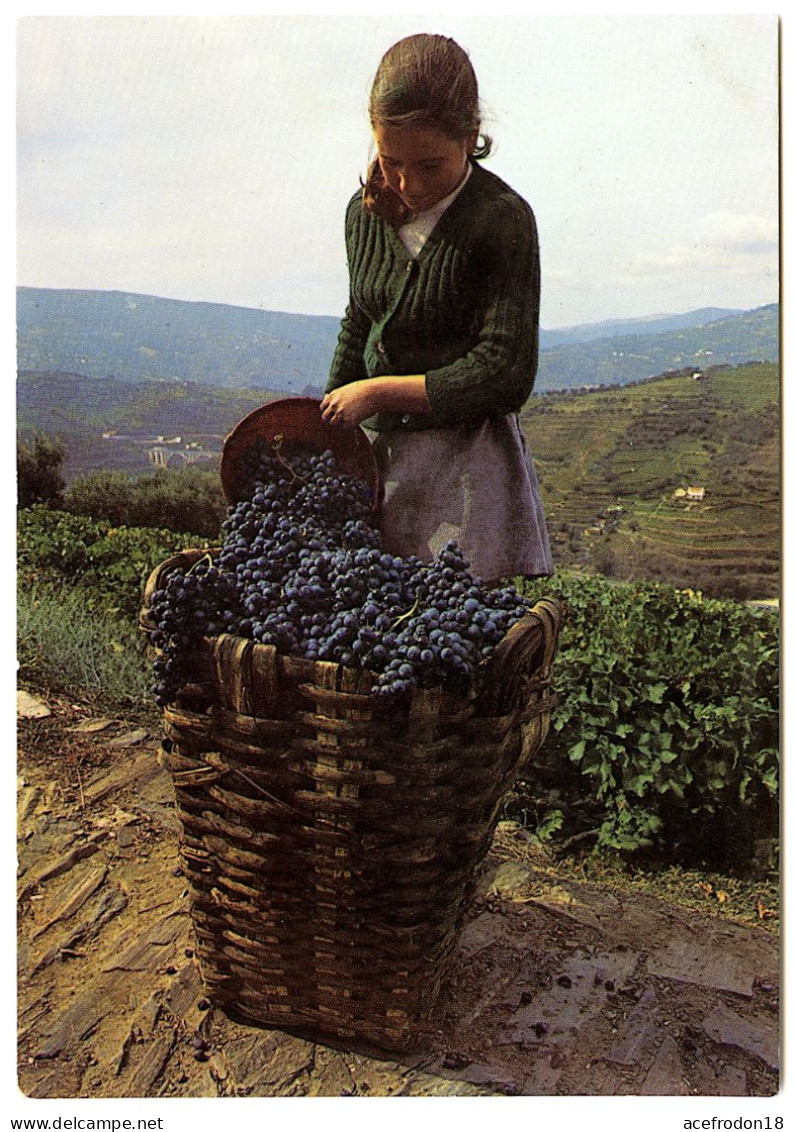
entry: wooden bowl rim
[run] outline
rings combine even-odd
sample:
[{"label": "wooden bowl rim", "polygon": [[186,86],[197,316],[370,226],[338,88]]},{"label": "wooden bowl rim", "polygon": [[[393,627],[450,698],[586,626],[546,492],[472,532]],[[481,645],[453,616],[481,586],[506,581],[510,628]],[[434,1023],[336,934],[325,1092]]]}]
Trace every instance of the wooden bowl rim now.
[{"label": "wooden bowl rim", "polygon": [[[320,452],[331,449],[341,470],[364,480],[373,490],[373,507],[377,504],[380,486],[378,468],[373,449],[365,431],[358,425],[331,426],[322,421],[319,410],[320,400],[307,396],[278,398],[259,407],[240,420],[225,438],[220,465],[222,487],[228,503],[233,504],[241,499],[240,486],[237,480],[237,459],[260,437],[270,440],[283,434],[288,449],[290,443],[302,443]],[[295,429],[290,429],[290,417]],[[308,423],[313,431],[304,427]]]}]

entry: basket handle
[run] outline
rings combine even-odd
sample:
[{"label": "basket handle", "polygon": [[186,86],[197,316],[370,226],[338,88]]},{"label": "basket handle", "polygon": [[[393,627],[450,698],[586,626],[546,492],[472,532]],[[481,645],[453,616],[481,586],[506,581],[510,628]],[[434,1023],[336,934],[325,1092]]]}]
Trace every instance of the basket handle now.
[{"label": "basket handle", "polygon": [[152,597],[155,591],[163,587],[170,573],[177,569],[188,570],[209,553],[213,558],[221,552],[216,548],[208,550],[204,549],[188,549],[167,559],[156,567],[150,574],[144,586],[142,609],[139,614],[138,623],[140,630],[145,633],[151,632],[156,627],[151,620],[149,612]]},{"label": "basket handle", "polygon": [[538,686],[538,681],[549,683],[551,669],[565,612],[560,602],[549,597],[538,601],[508,632],[496,648],[491,659],[489,680],[491,699],[488,705],[489,714],[504,715],[521,707],[527,691]]}]

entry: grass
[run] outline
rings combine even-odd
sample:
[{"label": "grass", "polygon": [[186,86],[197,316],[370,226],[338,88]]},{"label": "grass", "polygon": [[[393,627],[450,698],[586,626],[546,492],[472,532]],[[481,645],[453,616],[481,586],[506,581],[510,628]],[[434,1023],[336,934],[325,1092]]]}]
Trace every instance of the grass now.
[{"label": "grass", "polygon": [[[752,878],[718,873],[708,870],[686,869],[676,865],[642,868],[615,857],[593,854],[554,858],[554,868],[559,874],[580,881],[602,884],[619,891],[641,892],[692,910],[759,928],[776,935],[780,928],[780,880],[773,867],[759,868],[759,876]],[[770,847],[770,854],[774,853],[776,847]]]},{"label": "grass", "polygon": [[19,681],[79,698],[102,702],[110,707],[123,707],[144,702],[147,698],[150,679],[148,664],[134,623],[126,618],[89,607],[79,588],[39,583],[18,591],[17,610]]}]

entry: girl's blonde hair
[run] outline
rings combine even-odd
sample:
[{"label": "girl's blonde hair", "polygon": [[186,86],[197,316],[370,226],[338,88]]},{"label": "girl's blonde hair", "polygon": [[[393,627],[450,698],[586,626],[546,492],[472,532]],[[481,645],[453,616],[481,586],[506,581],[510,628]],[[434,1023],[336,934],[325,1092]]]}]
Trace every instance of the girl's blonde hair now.
[{"label": "girl's blonde hair", "polygon": [[[369,112],[372,127],[405,125],[435,127],[457,142],[474,135],[478,140],[471,156],[478,160],[487,156],[491,149],[491,137],[480,134],[481,120],[477,79],[467,53],[452,39],[441,35],[419,34],[401,39],[387,51],[380,62],[370,91]],[[368,211],[399,224],[409,213],[398,196],[387,187],[377,158],[371,163],[363,189],[363,201]]]}]

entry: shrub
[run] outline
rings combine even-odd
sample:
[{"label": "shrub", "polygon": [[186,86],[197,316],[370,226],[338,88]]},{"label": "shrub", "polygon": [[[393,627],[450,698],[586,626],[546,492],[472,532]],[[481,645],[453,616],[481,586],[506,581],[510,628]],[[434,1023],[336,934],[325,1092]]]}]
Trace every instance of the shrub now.
[{"label": "shrub", "polygon": [[207,546],[207,540],[163,530],[115,527],[110,523],[37,506],[18,513],[18,561],[20,576],[28,582],[58,580],[82,587],[84,605],[119,610],[134,618],[140,609],[143,587],[151,571],[166,558],[187,546]]},{"label": "shrub", "polygon": [[755,838],[774,836],[777,818],[778,662],[779,626],[777,611],[703,598],[700,594],[655,584],[613,584],[601,579],[563,573],[553,579],[523,584],[530,596],[558,595],[568,608],[554,677],[560,700],[553,717],[553,729],[536,767],[527,770],[527,796],[541,800],[533,809],[539,822],[554,805],[565,813],[559,839],[590,831],[598,848],[629,852],[652,847],[669,855],[695,854],[720,861],[750,859]]},{"label": "shrub", "polygon": [[75,480],[65,493],[64,507],[72,513],[106,520],[116,526],[149,527],[191,533],[207,538],[217,538],[227,508],[218,473],[192,466],[181,470],[159,469],[151,474],[135,477],[116,471],[98,471]]},{"label": "shrub", "polygon": [[17,463],[18,507],[27,507],[39,503],[58,507],[62,504],[65,482],[62,472],[66,451],[61,442],[45,434],[36,433],[29,443],[18,438],[17,445]]}]

